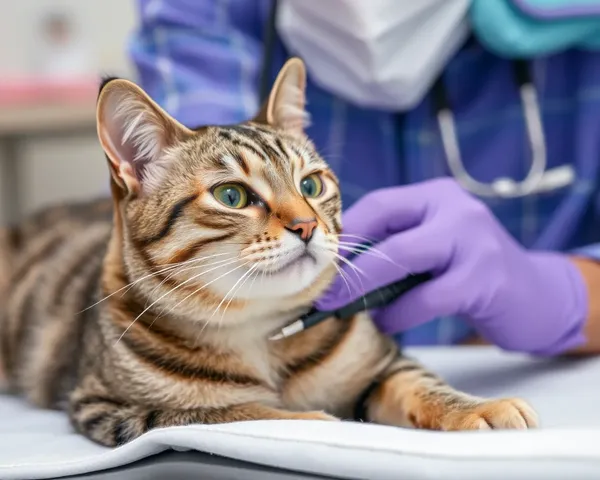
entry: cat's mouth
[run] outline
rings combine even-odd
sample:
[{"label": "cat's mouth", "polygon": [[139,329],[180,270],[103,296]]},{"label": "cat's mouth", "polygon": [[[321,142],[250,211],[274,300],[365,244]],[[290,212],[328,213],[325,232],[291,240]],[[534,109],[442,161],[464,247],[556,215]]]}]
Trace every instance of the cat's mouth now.
[{"label": "cat's mouth", "polygon": [[284,273],[288,270],[297,265],[307,264],[308,265],[312,265],[316,266],[318,260],[306,249],[304,252],[294,259],[293,259],[282,266],[277,270],[272,273]]},{"label": "cat's mouth", "polygon": [[302,269],[317,265],[317,258],[307,249],[305,249],[295,255],[289,255],[290,258],[285,261],[269,265],[265,270],[272,275],[275,274],[281,274],[292,273],[292,270],[298,269]]}]

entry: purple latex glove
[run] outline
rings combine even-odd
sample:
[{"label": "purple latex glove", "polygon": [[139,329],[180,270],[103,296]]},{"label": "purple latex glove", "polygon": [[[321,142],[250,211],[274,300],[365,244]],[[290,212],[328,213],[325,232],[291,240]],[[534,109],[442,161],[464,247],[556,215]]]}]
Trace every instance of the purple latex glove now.
[{"label": "purple latex glove", "polygon": [[344,278],[339,275],[330,289],[316,305],[321,309],[337,308],[359,297],[362,293],[403,278],[409,273],[434,272],[434,279],[414,289],[390,306],[376,313],[375,321],[383,332],[394,333],[409,329],[441,316],[456,315],[463,317],[488,341],[505,349],[541,355],[554,355],[580,345],[585,341],[583,330],[588,309],[587,290],[579,270],[566,256],[557,253],[526,250],[510,236],[484,204],[467,193],[452,179],[439,179],[409,186],[378,190],[364,197],[345,213],[340,253],[346,257],[351,255],[343,241],[363,243],[361,238],[374,240],[376,249],[352,259],[352,265],[365,273],[358,276],[350,266],[343,264]]}]

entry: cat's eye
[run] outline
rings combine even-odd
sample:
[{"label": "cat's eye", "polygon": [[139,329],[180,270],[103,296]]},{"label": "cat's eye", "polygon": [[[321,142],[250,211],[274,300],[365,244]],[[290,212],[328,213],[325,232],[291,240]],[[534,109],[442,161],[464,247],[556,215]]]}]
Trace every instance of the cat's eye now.
[{"label": "cat's eye", "polygon": [[311,174],[301,180],[300,186],[301,194],[308,198],[314,198],[318,197],[323,193],[324,187],[323,182],[321,178],[318,174]]},{"label": "cat's eye", "polygon": [[222,204],[230,208],[241,209],[248,205],[248,194],[245,188],[240,185],[234,184],[224,184],[216,187],[213,191],[213,196]]}]

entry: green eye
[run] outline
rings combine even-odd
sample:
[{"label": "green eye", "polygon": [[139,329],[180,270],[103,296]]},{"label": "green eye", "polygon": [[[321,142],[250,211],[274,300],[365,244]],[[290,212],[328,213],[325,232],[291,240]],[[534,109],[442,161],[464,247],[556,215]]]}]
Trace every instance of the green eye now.
[{"label": "green eye", "polygon": [[238,209],[244,208],[247,204],[248,196],[246,190],[242,186],[234,184],[225,184],[219,186],[214,189],[213,194],[214,196],[219,202],[228,207]]},{"label": "green eye", "polygon": [[322,180],[318,174],[312,174],[302,179],[300,186],[301,192],[305,197],[310,198],[315,198],[321,195],[323,191],[324,187]]}]

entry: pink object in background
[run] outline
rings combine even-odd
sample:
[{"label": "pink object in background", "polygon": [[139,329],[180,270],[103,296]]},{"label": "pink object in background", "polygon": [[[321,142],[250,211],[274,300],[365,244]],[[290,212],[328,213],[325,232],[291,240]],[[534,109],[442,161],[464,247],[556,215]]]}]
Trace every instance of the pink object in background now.
[{"label": "pink object in background", "polygon": [[80,77],[72,80],[25,77],[0,80],[0,108],[5,107],[26,106],[34,104],[74,104],[86,103],[95,101],[99,84],[99,79],[96,75],[84,78]]}]

